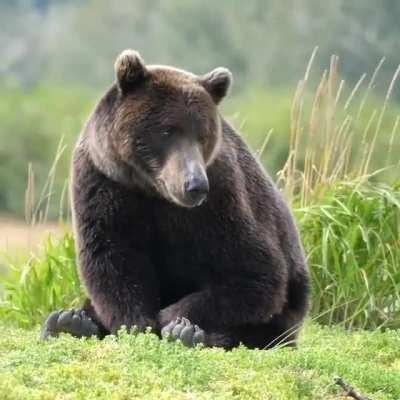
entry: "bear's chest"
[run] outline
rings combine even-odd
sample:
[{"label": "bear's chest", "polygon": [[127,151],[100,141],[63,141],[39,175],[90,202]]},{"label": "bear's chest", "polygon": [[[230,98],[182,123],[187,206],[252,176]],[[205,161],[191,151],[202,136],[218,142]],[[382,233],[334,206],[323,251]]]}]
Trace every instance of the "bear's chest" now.
[{"label": "bear's chest", "polygon": [[205,286],[209,281],[215,281],[215,276],[217,265],[217,256],[215,236],[216,230],[212,223],[206,223],[210,219],[207,207],[189,210],[169,208],[165,210],[160,210],[154,226],[154,234],[150,251],[153,263],[160,277],[160,286],[168,286],[189,288],[195,290]]},{"label": "bear's chest", "polygon": [[151,256],[157,269],[163,276],[188,283],[192,281],[194,283],[199,283],[207,280],[212,273],[213,269],[214,261],[211,255],[212,250],[208,244],[192,231],[185,229],[158,236],[157,240],[152,247]]},{"label": "bear's chest", "polygon": [[240,239],[235,235],[237,226],[232,216],[226,217],[226,210],[221,211],[220,204],[211,195],[205,204],[195,208],[187,209],[171,205],[165,202],[160,202],[154,212],[154,218],[152,226],[152,238],[150,253],[153,264],[160,279],[161,291],[179,292],[183,295],[223,281],[226,277],[226,273],[236,264],[236,258],[233,249],[237,246]]},{"label": "bear's chest", "polygon": [[200,290],[205,287],[214,280],[213,273],[212,263],[207,262],[207,252],[201,252],[193,237],[180,238],[176,237],[172,238],[170,237],[159,240],[151,252],[151,258],[157,274],[160,287],[161,300],[164,307],[177,301],[181,298],[189,294]]}]

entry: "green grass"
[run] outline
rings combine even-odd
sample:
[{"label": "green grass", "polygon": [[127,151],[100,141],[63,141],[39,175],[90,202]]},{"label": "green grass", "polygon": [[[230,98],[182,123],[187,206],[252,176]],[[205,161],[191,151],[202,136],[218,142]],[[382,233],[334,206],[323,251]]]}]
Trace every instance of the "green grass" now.
[{"label": "green grass", "polygon": [[65,307],[69,308],[79,306],[83,298],[84,291],[79,278],[76,260],[74,241],[71,234],[67,233],[62,239],[50,238],[44,243],[44,248],[41,256],[33,256],[25,263],[19,266],[12,266],[13,272],[4,285],[4,294],[0,302],[0,320],[5,321],[10,324],[22,327],[30,327],[37,323],[41,323],[51,311]]},{"label": "green grass", "polygon": [[38,341],[38,330],[13,329],[7,326],[1,327],[0,342],[0,398],[4,400],[29,399],[238,399],[341,399],[342,390],[332,383],[335,377],[340,376],[364,394],[374,399],[400,399],[400,335],[395,332],[359,332],[349,333],[339,328],[322,328],[313,324],[308,324],[298,349],[280,349],[269,351],[248,350],[242,347],[229,352],[218,349],[188,349],[179,344],[162,341],[150,334],[131,335],[123,332],[120,337],[108,337],[101,342],[96,339],[80,340],[67,336],[44,343]]},{"label": "green grass", "polygon": [[313,301],[312,306],[312,315],[320,315],[318,321],[325,324],[341,324],[348,328],[357,327],[372,329],[380,327],[389,327],[400,328],[400,184],[389,186],[382,184],[373,184],[366,182],[348,181],[325,187],[317,203],[296,210],[302,237],[305,246],[312,278]]}]

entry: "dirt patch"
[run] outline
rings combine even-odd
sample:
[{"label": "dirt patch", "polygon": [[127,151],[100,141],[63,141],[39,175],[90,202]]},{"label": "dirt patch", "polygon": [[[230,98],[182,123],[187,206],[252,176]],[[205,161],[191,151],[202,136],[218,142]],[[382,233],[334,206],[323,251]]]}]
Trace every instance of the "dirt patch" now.
[{"label": "dirt patch", "polygon": [[50,234],[60,236],[65,230],[65,226],[61,226],[61,224],[54,222],[46,222],[45,224],[31,225],[27,224],[25,221],[4,217],[0,217],[0,253],[14,253],[20,251],[28,252],[32,251]]}]

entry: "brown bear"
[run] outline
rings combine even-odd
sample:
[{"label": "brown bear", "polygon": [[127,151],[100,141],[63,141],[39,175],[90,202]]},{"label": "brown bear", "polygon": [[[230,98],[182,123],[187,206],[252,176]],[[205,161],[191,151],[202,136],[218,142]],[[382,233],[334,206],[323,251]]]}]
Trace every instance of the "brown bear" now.
[{"label": "brown bear", "polygon": [[99,102],[82,131],[74,153],[72,168],[73,221],[76,233],[80,272],[90,298],[82,310],[52,312],[46,321],[42,335],[45,339],[64,331],[79,336],[115,334],[123,325],[143,331],[149,326],[158,335],[180,340],[189,347],[198,343],[230,349],[241,343],[250,348],[268,348],[278,344],[295,345],[298,331],[307,312],[309,296],[309,276],[298,234],[291,212],[279,192],[241,138],[219,113],[217,106],[228,92],[233,78],[226,68],[218,68],[202,76],[167,66],[146,65],[136,51],[126,50],[115,60],[116,82]]}]

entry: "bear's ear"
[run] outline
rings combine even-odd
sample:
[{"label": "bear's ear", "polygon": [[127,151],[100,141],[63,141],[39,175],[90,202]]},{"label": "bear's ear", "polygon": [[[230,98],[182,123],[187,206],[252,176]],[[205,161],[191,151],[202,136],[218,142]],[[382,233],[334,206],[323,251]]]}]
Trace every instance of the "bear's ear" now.
[{"label": "bear's ear", "polygon": [[144,62],[139,53],[135,50],[127,49],[122,52],[117,58],[115,64],[115,71],[116,75],[117,83],[120,89],[123,93],[128,91],[133,88],[139,83],[145,80],[148,76],[148,72]]},{"label": "bear's ear", "polygon": [[201,78],[201,82],[203,86],[209,93],[213,99],[216,104],[220,103],[220,102],[227,94],[231,86],[233,80],[231,72],[226,68],[220,67],[213,70],[205,75]]}]

